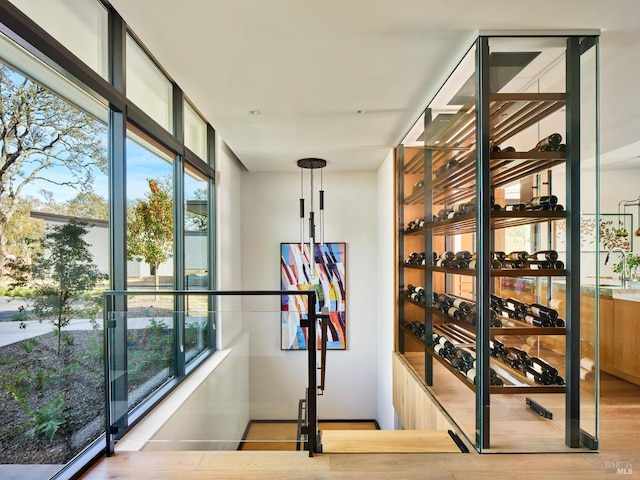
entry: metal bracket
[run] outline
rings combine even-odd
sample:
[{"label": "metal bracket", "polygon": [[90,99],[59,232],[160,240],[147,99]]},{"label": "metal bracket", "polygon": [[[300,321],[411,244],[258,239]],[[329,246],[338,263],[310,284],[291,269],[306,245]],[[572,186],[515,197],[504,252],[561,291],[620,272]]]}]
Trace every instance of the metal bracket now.
[{"label": "metal bracket", "polygon": [[541,405],[530,398],[526,396],[526,403],[529,407],[540,415],[547,419],[551,419],[554,417],[553,416],[552,412],[548,410]]}]

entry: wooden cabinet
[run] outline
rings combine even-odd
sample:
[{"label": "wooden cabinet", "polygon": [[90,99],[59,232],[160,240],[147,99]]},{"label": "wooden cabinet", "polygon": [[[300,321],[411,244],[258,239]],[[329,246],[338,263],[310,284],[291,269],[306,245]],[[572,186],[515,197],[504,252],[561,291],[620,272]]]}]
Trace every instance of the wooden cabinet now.
[{"label": "wooden cabinet", "polygon": [[613,369],[609,370],[612,373],[633,383],[640,384],[640,363],[638,360],[638,347],[640,344],[640,330],[639,326],[640,318],[640,302],[630,301],[618,299],[613,299],[613,314],[612,318],[613,330],[611,334],[613,338],[612,347],[610,354],[613,359]]}]

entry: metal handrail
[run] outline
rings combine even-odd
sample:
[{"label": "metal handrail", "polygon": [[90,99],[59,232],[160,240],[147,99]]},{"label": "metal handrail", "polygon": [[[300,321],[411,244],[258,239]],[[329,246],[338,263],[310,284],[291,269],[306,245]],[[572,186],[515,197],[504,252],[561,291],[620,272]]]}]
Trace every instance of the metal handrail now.
[{"label": "metal handrail", "polygon": [[[307,297],[307,320],[301,320],[301,326],[308,328],[308,338],[312,340],[307,347],[308,357],[308,380],[307,391],[314,393],[307,396],[307,403],[306,407],[308,447],[310,457],[321,451],[317,435],[318,430],[316,393],[318,388],[316,373],[316,350],[315,346],[317,314],[315,310],[316,300],[316,290],[299,291],[281,290],[133,290],[110,290],[104,292],[103,297],[105,328],[108,324],[109,314],[116,310],[113,308],[115,298],[121,296],[151,295],[172,296],[190,296],[194,295],[209,296],[278,296],[301,295]],[[111,371],[109,365],[111,358],[108,337],[108,329],[104,328],[104,335],[105,422],[106,430],[106,451],[108,456],[113,454],[115,449],[114,438],[115,433],[111,419],[110,402],[112,387]]]}]

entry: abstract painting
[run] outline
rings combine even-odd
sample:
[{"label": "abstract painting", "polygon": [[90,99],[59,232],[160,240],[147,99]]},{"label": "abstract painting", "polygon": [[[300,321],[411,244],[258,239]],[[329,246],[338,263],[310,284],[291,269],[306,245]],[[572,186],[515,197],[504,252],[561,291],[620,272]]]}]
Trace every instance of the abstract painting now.
[{"label": "abstract painting", "polygon": [[[280,253],[281,263],[281,290],[296,291],[315,289],[317,297],[316,313],[321,313],[324,307],[328,307],[329,315],[326,349],[346,349],[346,277],[345,273],[346,259],[346,243],[333,243],[315,244],[314,267],[312,272],[308,244],[292,243],[281,243]],[[281,301],[281,350],[306,350],[309,343],[307,328],[300,326],[300,321],[307,318],[307,297],[299,295],[285,295]],[[321,348],[321,322],[319,318],[317,322],[315,345],[317,349]]]}]

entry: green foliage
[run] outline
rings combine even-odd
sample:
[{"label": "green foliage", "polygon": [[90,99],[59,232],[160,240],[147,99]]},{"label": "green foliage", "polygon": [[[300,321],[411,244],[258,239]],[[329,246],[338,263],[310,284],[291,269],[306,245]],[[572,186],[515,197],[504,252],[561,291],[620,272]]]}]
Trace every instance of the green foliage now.
[{"label": "green foliage", "polygon": [[[0,145],[0,240],[0,276],[4,276],[8,224],[13,221],[18,211],[25,208],[20,202],[23,197],[22,193],[27,185],[36,181],[44,181],[57,186],[73,187],[83,191],[91,188],[96,170],[107,173],[107,153],[102,138],[107,134],[106,126],[92,116],[74,106],[45,88],[4,65],[0,64]],[[14,235],[19,241],[13,246],[22,256],[20,239]],[[47,175],[50,169],[57,169],[62,175]],[[18,225],[14,222],[11,227],[18,230]],[[32,237],[30,233],[23,238]]]},{"label": "green foliage", "polygon": [[33,353],[33,352],[38,345],[39,343],[37,339],[32,337],[22,342],[21,345],[25,352],[29,354]]},{"label": "green foliage", "polygon": [[[636,254],[628,253],[626,256],[626,260],[627,274],[631,271],[640,266],[640,254]],[[613,271],[616,273],[622,273],[622,265],[623,263],[621,259],[619,262],[613,265]]]},{"label": "green foliage", "polygon": [[95,288],[98,282],[107,278],[93,262],[93,257],[89,249],[89,245],[83,238],[89,230],[84,222],[71,221],[69,223],[52,227],[47,233],[43,242],[43,248],[48,254],[37,261],[32,269],[34,281],[38,282],[36,289],[36,297],[33,310],[38,318],[51,320],[58,335],[57,353],[60,353],[61,331],[74,318],[85,316],[93,319],[100,306],[98,296],[94,295],[89,303],[80,301],[84,293]]},{"label": "green foliage", "polygon": [[64,411],[66,401],[64,393],[60,393],[57,397],[52,399],[39,408],[31,410],[33,427],[29,430],[29,434],[39,437],[47,437],[50,441],[66,422],[69,415]]},{"label": "green foliage", "polygon": [[127,247],[127,256],[129,260],[143,261],[150,265],[151,273],[155,275],[159,265],[171,258],[173,250],[173,200],[168,189],[161,186],[157,180],[148,179],[149,191],[146,196],[146,200],[138,199],[133,208],[128,226]]},{"label": "green foliage", "polygon": [[2,285],[0,288],[0,297],[21,298],[31,298],[34,294],[34,289],[30,287],[26,286],[21,286],[17,285],[14,287]]},{"label": "green foliage", "polygon": [[128,372],[130,381],[135,382],[139,381],[141,377],[145,376],[152,372],[154,373],[163,368],[169,367],[171,362],[168,354],[171,350],[171,337],[167,329],[167,326],[165,322],[151,317],[149,325],[142,332],[137,332],[139,339],[136,343],[132,337],[130,340],[131,344],[128,352],[129,358],[129,367]]},{"label": "green foliage", "polygon": [[66,333],[61,333],[63,339],[68,346],[71,346],[75,344],[75,338],[73,335]]}]

